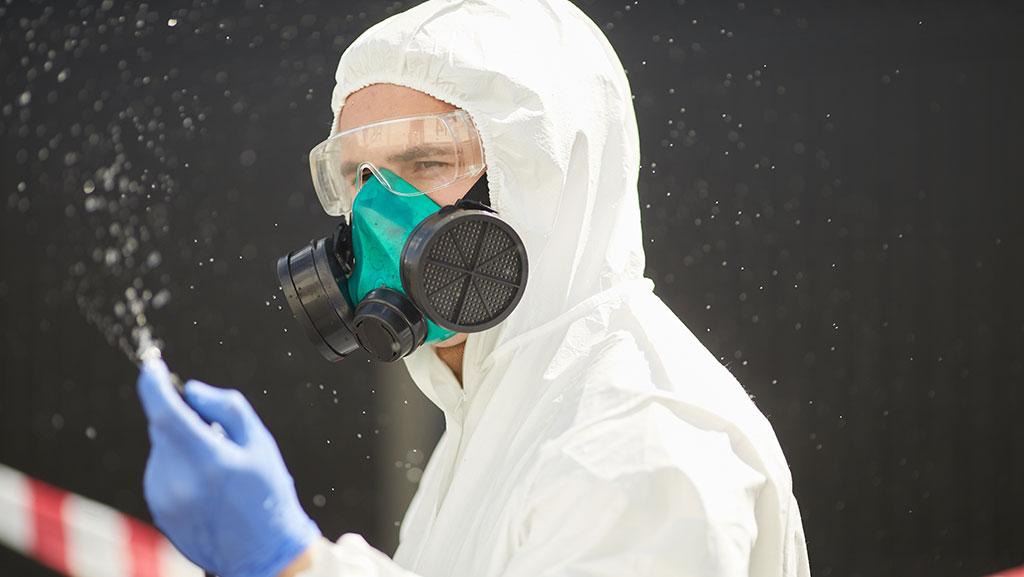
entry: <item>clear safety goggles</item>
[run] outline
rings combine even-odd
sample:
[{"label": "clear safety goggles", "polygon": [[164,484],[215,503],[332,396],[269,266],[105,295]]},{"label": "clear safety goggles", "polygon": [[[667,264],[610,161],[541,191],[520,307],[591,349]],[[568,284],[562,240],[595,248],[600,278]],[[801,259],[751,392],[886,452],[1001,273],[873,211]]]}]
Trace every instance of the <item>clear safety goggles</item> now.
[{"label": "clear safety goggles", "polygon": [[[357,190],[373,175],[393,194],[405,196],[428,193],[479,174],[484,168],[484,157],[481,139],[467,112],[457,110],[447,113],[409,117],[384,121],[351,129],[332,136],[312,149],[310,153],[310,166],[316,193],[326,212],[334,217],[350,213]],[[416,189],[411,193],[407,188],[395,186],[390,182],[386,171],[380,169],[386,169]]]}]

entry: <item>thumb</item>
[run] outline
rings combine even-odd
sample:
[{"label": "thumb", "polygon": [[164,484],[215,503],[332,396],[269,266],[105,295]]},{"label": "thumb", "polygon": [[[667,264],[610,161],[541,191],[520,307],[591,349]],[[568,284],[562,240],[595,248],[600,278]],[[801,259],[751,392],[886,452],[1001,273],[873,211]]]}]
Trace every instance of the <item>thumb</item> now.
[{"label": "thumb", "polygon": [[229,439],[242,446],[249,444],[254,428],[260,421],[250,404],[238,390],[218,388],[196,380],[190,380],[185,385],[185,396],[191,406],[207,421],[219,423],[224,429]]}]

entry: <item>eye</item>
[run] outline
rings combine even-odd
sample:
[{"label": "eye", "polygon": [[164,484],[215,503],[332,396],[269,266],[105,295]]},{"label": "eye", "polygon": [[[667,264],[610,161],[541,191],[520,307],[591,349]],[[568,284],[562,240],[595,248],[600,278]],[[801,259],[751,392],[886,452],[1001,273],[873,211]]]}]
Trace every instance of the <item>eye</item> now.
[{"label": "eye", "polygon": [[449,166],[449,163],[440,161],[417,161],[415,164],[417,170],[428,170],[436,168],[443,168]]}]

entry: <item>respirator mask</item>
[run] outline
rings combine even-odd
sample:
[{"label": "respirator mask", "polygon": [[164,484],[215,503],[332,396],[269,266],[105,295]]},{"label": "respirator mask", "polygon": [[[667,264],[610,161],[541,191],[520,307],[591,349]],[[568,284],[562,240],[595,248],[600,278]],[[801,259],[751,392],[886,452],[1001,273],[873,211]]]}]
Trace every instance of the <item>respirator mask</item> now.
[{"label": "respirator mask", "polygon": [[[308,246],[279,258],[276,269],[290,309],[323,357],[335,362],[361,347],[377,360],[392,362],[409,354],[425,343],[439,343],[459,333],[479,332],[497,325],[513,311],[524,291],[528,272],[525,248],[518,234],[489,207],[482,143],[468,113],[458,110],[448,113],[396,119],[363,126],[334,135],[310,151],[310,164],[317,195],[327,214],[344,217],[332,236],[311,241]],[[478,179],[468,193],[453,205],[441,207],[426,194],[471,178]]]}]

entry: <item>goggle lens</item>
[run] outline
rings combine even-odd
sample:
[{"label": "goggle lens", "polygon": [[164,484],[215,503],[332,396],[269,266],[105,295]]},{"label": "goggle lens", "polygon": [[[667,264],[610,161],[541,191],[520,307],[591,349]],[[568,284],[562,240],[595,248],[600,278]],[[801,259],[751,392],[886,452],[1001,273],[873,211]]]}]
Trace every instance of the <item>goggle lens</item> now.
[{"label": "goggle lens", "polygon": [[[310,166],[317,194],[326,212],[336,216],[349,213],[355,195],[370,173],[374,174],[391,192],[401,195],[425,194],[479,174],[484,168],[483,150],[479,135],[468,114],[460,109],[449,113],[390,120],[352,129],[333,136],[318,145],[310,152]],[[380,172],[387,168],[416,190],[394,188]]]}]

